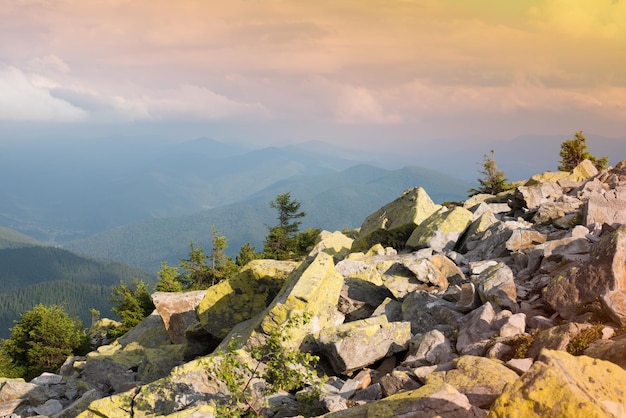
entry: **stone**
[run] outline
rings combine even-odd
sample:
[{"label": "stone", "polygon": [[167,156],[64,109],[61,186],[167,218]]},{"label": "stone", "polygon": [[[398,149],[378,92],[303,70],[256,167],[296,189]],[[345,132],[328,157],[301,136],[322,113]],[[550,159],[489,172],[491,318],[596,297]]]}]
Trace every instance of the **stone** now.
[{"label": "stone", "polygon": [[336,327],[323,329],[320,333],[319,340],[320,350],[329,361],[336,373],[345,374],[369,365],[387,356],[406,349],[411,336],[410,324],[406,322],[388,322],[385,315],[343,324]]},{"label": "stone", "polygon": [[461,287],[461,291],[459,300],[455,303],[455,309],[460,312],[465,313],[469,312],[475,309],[481,305],[480,297],[478,293],[475,284],[470,282],[471,283],[464,283]]},{"label": "stone", "polygon": [[460,319],[462,315],[454,309],[455,304],[432,295],[424,291],[417,291],[408,295],[402,303],[402,315],[404,320],[410,322],[411,326],[411,332],[414,334],[422,334],[435,329],[452,332],[456,327],[458,319]]},{"label": "stone", "polygon": [[519,416],[564,417],[622,417],[626,411],[626,400],[624,384],[626,380],[626,371],[613,363],[582,356],[576,357],[562,351],[543,350],[538,359],[527,372],[514,382],[506,387],[501,395],[496,400],[489,413],[489,418]]},{"label": "stone", "polygon": [[447,418],[480,418],[485,417],[487,413],[479,408],[471,405],[467,397],[450,385],[444,384],[426,385],[414,390],[398,393],[374,402],[325,415],[325,418],[356,418],[369,417],[384,418],[409,417],[432,418],[436,417]]},{"label": "stone", "polygon": [[572,179],[576,181],[586,180],[597,175],[598,175],[599,171],[591,161],[587,159],[585,159],[576,166],[571,172],[569,176]]},{"label": "stone", "polygon": [[506,241],[505,246],[509,251],[521,251],[525,249],[530,248],[536,245],[544,243],[547,239],[547,235],[533,230],[524,230],[519,229],[512,231],[510,238]]},{"label": "stone", "polygon": [[544,291],[543,297],[549,306],[558,312],[561,317],[568,319],[574,317],[580,307],[599,299],[605,311],[611,318],[622,326],[626,326],[626,268],[626,226],[622,226],[611,234],[605,234],[592,250],[591,259],[587,264],[569,266],[563,271],[557,272]]},{"label": "stone", "polygon": [[330,255],[336,259],[342,259],[349,254],[354,240],[350,238],[338,231],[333,232],[325,231],[321,231],[312,250],[308,253],[311,258],[321,251],[322,251]]},{"label": "stone", "polygon": [[30,383],[38,385],[49,385],[60,384],[64,378],[62,376],[54,373],[44,372],[39,376],[32,379]]},{"label": "stone", "polygon": [[590,328],[591,324],[567,323],[562,325],[556,326],[539,332],[535,337],[533,342],[529,348],[528,353],[528,357],[535,358],[538,356],[542,349],[559,350],[563,351],[567,350],[568,345],[572,339],[585,329]]},{"label": "stone", "polygon": [[533,358],[524,358],[522,359],[514,358],[507,361],[506,364],[510,369],[514,371],[520,375],[528,371],[534,362]]},{"label": "stone", "polygon": [[403,366],[414,368],[427,365],[435,365],[451,361],[453,357],[451,343],[440,331],[435,329],[419,336],[416,341],[411,340],[412,347],[409,351],[406,357],[402,363]]},{"label": "stone", "polygon": [[387,397],[400,392],[417,389],[421,386],[407,371],[395,370],[388,374],[382,376],[379,383],[382,391],[383,397]]},{"label": "stone", "polygon": [[154,292],[151,297],[157,311],[161,317],[168,334],[173,344],[183,344],[185,341],[185,330],[198,321],[196,313],[196,308],[202,300],[206,294],[206,290],[189,292]]},{"label": "stone", "polygon": [[344,279],[360,279],[378,285],[383,285],[383,279],[377,268],[375,263],[362,260],[344,259],[337,263],[335,267],[336,271],[344,277]]},{"label": "stone", "polygon": [[464,316],[458,322],[459,331],[456,346],[458,353],[464,353],[466,348],[477,342],[489,339],[499,331],[493,324],[496,316],[492,303],[488,302]]},{"label": "stone", "polygon": [[224,338],[236,324],[251,318],[266,309],[278,293],[286,280],[298,264],[291,261],[265,260],[253,260],[245,266],[234,276],[215,285],[210,287],[196,309],[197,316],[203,328],[211,335],[220,339]]},{"label": "stone", "polygon": [[464,254],[467,259],[471,261],[488,260],[509,256],[510,251],[506,249],[505,243],[509,240],[513,232],[504,222],[498,222],[491,225],[488,229],[481,233],[476,235],[465,243],[467,250]]},{"label": "stone", "polygon": [[563,193],[561,188],[555,181],[546,181],[538,184],[527,186],[521,186],[517,188],[514,195],[514,199],[516,202],[515,207],[525,208],[530,210],[535,209],[545,203],[556,201]]},{"label": "stone", "polygon": [[578,213],[578,211],[582,204],[580,200],[574,198],[570,201],[562,201],[543,203],[538,209],[532,220],[536,225],[547,224],[553,221],[560,219],[568,215],[574,215],[574,218]]},{"label": "stone", "polygon": [[552,172],[548,171],[543,173],[533,175],[524,185],[527,186],[531,186],[536,185],[547,182],[559,182],[569,177],[570,173],[563,171]]},{"label": "stone", "polygon": [[471,279],[476,285],[480,298],[483,303],[490,301],[500,308],[507,309],[513,312],[517,312],[518,308],[517,301],[517,291],[512,270],[506,265],[502,263],[497,263],[496,265],[489,267],[483,271],[476,277]]},{"label": "stone", "polygon": [[476,240],[483,233],[493,225],[499,222],[491,210],[487,210],[474,219],[471,224],[467,227],[465,231],[459,238],[455,246],[455,250],[463,252],[468,252],[467,241]]},{"label": "stone", "polygon": [[472,405],[487,409],[502,392],[505,386],[512,383],[517,380],[518,376],[515,372],[506,367],[503,363],[497,360],[474,356],[462,356],[454,361],[456,368],[446,372],[436,372],[427,377],[427,384],[436,381],[440,381],[450,385],[466,396]]},{"label": "stone", "polygon": [[468,210],[458,206],[449,210],[442,208],[430,216],[415,228],[404,246],[410,249],[419,249],[429,247],[438,252],[453,249],[458,239],[468,226],[473,220],[473,214]]},{"label": "stone", "polygon": [[308,259],[299,266],[289,277],[279,293],[266,309],[250,320],[236,326],[224,339],[218,348],[226,352],[230,343],[235,342],[236,346],[249,348],[261,344],[268,333],[285,325],[290,317],[297,314],[301,315],[305,313],[310,316],[310,322],[290,330],[290,339],[282,342],[286,349],[299,347],[307,335],[316,336],[321,329],[332,328],[338,323],[343,322],[343,315],[336,309],[344,282],[343,277],[335,270],[333,258],[324,252],[319,252],[314,258]]},{"label": "stone", "polygon": [[437,267],[437,266],[428,259],[404,259],[401,264],[414,274],[416,279],[420,282],[433,287],[442,292],[446,290],[448,286],[448,280]]},{"label": "stone", "polygon": [[500,327],[499,334],[502,337],[510,337],[526,333],[525,332],[526,324],[526,315],[523,313],[518,313],[508,317],[502,326]]},{"label": "stone", "polygon": [[5,401],[0,401],[0,416],[5,417],[13,417],[16,412],[21,405],[27,401],[24,399],[17,399],[13,400]]},{"label": "stone", "polygon": [[416,187],[407,190],[398,198],[367,217],[361,226],[360,231],[352,246],[352,251],[366,251],[376,244],[381,244],[386,247],[403,248],[405,243],[415,228],[441,207],[433,202],[424,189],[420,187]]},{"label": "stone", "polygon": [[585,355],[603,360],[609,361],[618,365],[625,369],[626,369],[626,334],[622,334],[610,340],[603,339],[592,342],[584,352]]},{"label": "stone", "polygon": [[358,391],[355,394],[355,395],[350,399],[358,404],[363,403],[367,403],[375,401],[380,399],[383,397],[381,383],[376,383],[372,385]]},{"label": "stone", "polygon": [[349,322],[370,317],[374,311],[383,301],[392,296],[391,292],[385,286],[378,286],[370,282],[359,279],[345,279],[338,305],[338,310],[346,316],[345,322]]},{"label": "stone", "polygon": [[145,318],[137,325],[122,336],[117,339],[111,346],[115,345],[116,347],[123,348],[130,344],[138,345],[144,348],[155,348],[166,345],[171,345],[171,341],[161,317],[155,309],[149,316]]},{"label": "stone", "polygon": [[463,272],[451,258],[449,258],[449,255],[454,256],[461,256],[457,254],[452,254],[448,251],[447,255],[439,254],[435,254],[430,258],[430,262],[443,274],[446,279],[448,283],[457,284],[461,284],[466,282],[468,280]]},{"label": "stone", "polygon": [[384,315],[389,322],[398,322],[403,320],[402,311],[402,302],[390,298],[386,298],[374,311],[371,316],[374,317]]},{"label": "stone", "polygon": [[36,414],[44,416],[50,416],[58,413],[63,410],[63,406],[59,400],[55,399],[48,399],[44,404],[34,407],[33,409]]},{"label": "stone", "polygon": [[23,379],[10,379],[3,383],[0,389],[0,402],[14,401],[20,399],[25,399],[32,405],[39,405],[44,403],[50,396],[45,387],[30,383],[24,382]]},{"label": "stone", "polygon": [[86,410],[91,403],[105,396],[102,392],[100,392],[96,389],[90,389],[85,392],[77,399],[54,416],[53,418],[73,418],[77,416],[82,412]]},{"label": "stone", "polygon": [[583,206],[583,224],[588,225],[598,223],[616,226],[626,223],[626,185],[607,191],[592,193],[589,198]]}]

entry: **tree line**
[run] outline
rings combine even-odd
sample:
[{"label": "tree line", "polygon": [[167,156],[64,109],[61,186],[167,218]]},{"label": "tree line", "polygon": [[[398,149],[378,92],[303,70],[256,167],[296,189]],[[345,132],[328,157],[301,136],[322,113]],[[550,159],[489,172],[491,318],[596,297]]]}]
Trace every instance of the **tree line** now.
[{"label": "tree line", "polygon": [[[574,133],[574,138],[566,140],[561,144],[559,156],[560,156],[558,171],[571,171],[584,160],[590,160],[598,170],[606,169],[608,165],[608,156],[596,157],[589,152],[586,138],[582,135],[582,130]],[[477,180],[479,184],[479,188],[470,188],[469,193],[470,197],[481,193],[492,194],[497,194],[504,191],[512,189],[514,185],[510,183],[504,172],[498,168],[495,159],[495,153],[492,148],[489,155],[485,155],[482,166],[482,170],[478,170],[483,176]]]},{"label": "tree line", "polygon": [[[278,194],[268,205],[277,211],[277,225],[267,227],[268,231],[262,252],[258,252],[249,242],[242,246],[234,260],[225,254],[227,239],[214,226],[212,230],[211,251],[207,254],[202,247],[191,243],[188,256],[179,260],[178,266],[171,266],[163,262],[157,276],[156,291],[183,291],[205,289],[236,274],[246,263],[259,258],[268,258],[282,260],[303,258],[314,243],[321,230],[315,228],[299,231],[301,220],[307,213],[301,210],[301,203],[293,199],[290,193]],[[11,336],[0,344],[0,376],[32,378],[44,371],[52,371],[59,367],[69,355],[86,352],[90,349],[86,329],[78,318],[68,315],[63,304],[39,305],[21,315],[11,330]],[[135,279],[129,284],[123,281],[112,287],[109,301],[113,305],[112,311],[120,317],[120,326],[109,331],[111,337],[120,336],[136,325],[154,310],[149,287],[143,279]],[[98,311],[92,307],[90,312],[97,317]]]}]

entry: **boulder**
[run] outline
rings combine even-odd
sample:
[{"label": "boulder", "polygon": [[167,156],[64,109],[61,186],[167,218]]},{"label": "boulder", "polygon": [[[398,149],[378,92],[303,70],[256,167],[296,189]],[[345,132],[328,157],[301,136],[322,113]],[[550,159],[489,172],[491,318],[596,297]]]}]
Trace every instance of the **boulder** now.
[{"label": "boulder", "polygon": [[309,256],[314,256],[321,251],[326,253],[332,256],[336,259],[342,259],[349,254],[354,240],[350,238],[338,231],[333,232],[325,231],[321,231],[312,250],[310,251]]},{"label": "boulder", "polygon": [[199,304],[206,294],[206,290],[189,292],[156,292],[152,294],[152,300],[158,313],[161,317],[168,334],[171,340],[174,344],[183,344],[185,341],[185,330],[190,326],[198,322],[196,312],[196,308]]},{"label": "boulder", "polygon": [[449,210],[442,208],[430,216],[415,228],[405,244],[405,248],[418,249],[429,247],[438,252],[453,249],[458,239],[468,226],[473,220],[473,214],[467,209],[460,207],[455,207]]},{"label": "boulder", "polygon": [[376,262],[372,260],[364,261],[366,260],[355,260],[347,258],[339,262],[335,267],[336,271],[346,279],[359,279],[370,282],[376,285],[383,285],[383,279],[381,274],[376,267]]},{"label": "boulder", "polygon": [[596,192],[591,194],[583,207],[583,224],[590,225],[594,223],[605,223],[609,225],[616,226],[626,223],[626,185],[624,185],[608,191]]},{"label": "boulder", "polygon": [[626,334],[622,334],[612,339],[602,339],[592,342],[584,352],[585,355],[592,357],[612,362],[626,369]]},{"label": "boulder", "polygon": [[488,301],[492,302],[497,306],[503,309],[507,309],[513,312],[517,312],[518,308],[517,301],[517,293],[512,270],[506,265],[502,263],[497,264],[489,267],[476,276],[471,277],[476,286],[481,300],[484,303]]},{"label": "boulder", "polygon": [[398,198],[367,217],[361,226],[360,231],[352,246],[352,251],[366,251],[374,245],[379,243],[386,247],[402,248],[414,229],[427,218],[441,207],[433,202],[424,189],[420,187],[416,187],[407,190]]},{"label": "boulder", "polygon": [[462,315],[454,309],[455,304],[424,291],[416,291],[408,295],[402,303],[402,310],[403,320],[411,322],[411,332],[414,334],[420,334],[428,332],[434,329],[438,329],[447,334],[453,332],[456,328],[458,319],[460,319]]},{"label": "boulder", "polygon": [[507,256],[511,253],[506,248],[505,244],[509,239],[514,231],[501,221],[493,224],[483,232],[466,241],[464,245],[467,250],[465,254],[466,258],[471,261],[494,259]]},{"label": "boulder", "polygon": [[466,349],[475,343],[489,339],[495,335],[498,331],[497,327],[494,323],[496,316],[492,303],[488,302],[464,316],[458,321],[459,331],[456,346],[458,353],[465,353]]},{"label": "boulder", "polygon": [[308,259],[292,272],[279,293],[268,307],[252,319],[236,326],[225,338],[219,348],[225,352],[232,340],[236,341],[237,346],[243,346],[247,348],[260,344],[268,333],[285,325],[291,316],[306,314],[310,316],[310,320],[307,324],[291,330],[289,340],[283,342],[287,348],[295,348],[300,346],[305,337],[310,334],[316,335],[323,328],[332,328],[338,323],[343,322],[343,316],[337,311],[337,306],[344,283],[344,279],[335,269],[333,257],[321,251],[313,258]]},{"label": "boulder", "polygon": [[435,372],[426,378],[427,384],[439,381],[449,384],[466,396],[472,405],[487,409],[502,392],[505,385],[510,384],[517,380],[518,375],[507,367],[500,361],[476,356],[463,356],[454,360],[455,368],[449,371]]},{"label": "boulder", "polygon": [[338,305],[339,311],[346,316],[345,322],[347,322],[370,317],[374,311],[383,301],[392,296],[391,292],[385,286],[378,286],[370,282],[359,279],[345,279]]},{"label": "boulder", "polygon": [[417,281],[425,284],[429,287],[433,287],[442,292],[446,290],[448,286],[448,281],[446,277],[436,265],[428,259],[410,259],[406,258],[402,260],[401,264],[414,274]]},{"label": "boulder", "polygon": [[369,365],[380,359],[400,351],[406,350],[411,336],[411,328],[409,322],[388,322],[385,315],[342,324],[334,328],[326,328],[321,331],[319,337],[319,343],[321,351],[329,361],[337,374],[345,374]]},{"label": "boulder", "polygon": [[571,322],[565,324],[549,328],[540,332],[535,336],[534,340],[528,350],[528,357],[536,358],[543,349],[558,350],[565,351],[573,338],[580,334],[581,331],[591,327],[591,324],[575,323]]},{"label": "boulder", "polygon": [[547,235],[537,231],[528,229],[519,229],[512,231],[510,238],[506,241],[505,246],[508,250],[513,252],[517,251],[521,251],[539,244],[545,243],[547,239]]},{"label": "boulder", "polygon": [[521,186],[516,189],[514,196],[514,207],[519,208],[523,208],[531,210],[540,207],[542,204],[555,201],[562,196],[563,192],[560,186],[555,181],[546,181],[538,184],[527,186]]},{"label": "boulder", "polygon": [[450,385],[437,383],[423,386],[418,389],[399,393],[374,402],[325,415],[325,418],[354,418],[369,417],[384,418],[409,417],[432,418],[436,417],[445,418],[478,418],[486,416],[486,412],[470,404],[468,398]]},{"label": "boulder", "polygon": [[253,260],[245,266],[236,275],[213,286],[208,289],[205,296],[197,307],[196,312],[202,326],[208,333],[217,338],[222,339],[229,333],[236,324],[251,318],[261,312],[271,303],[282,287],[286,279],[297,266],[297,262],[270,260]]},{"label": "boulder", "polygon": [[562,351],[543,350],[538,359],[520,378],[505,388],[501,396],[497,398],[489,413],[490,418],[518,416],[563,417],[622,417],[626,412],[626,398],[623,385],[626,380],[626,371],[615,364],[585,356],[575,357]]},{"label": "boulder", "polygon": [[420,334],[415,338],[411,340],[411,347],[406,357],[401,365],[413,368],[430,365],[435,365],[451,361],[453,357],[451,344],[444,334],[435,329],[424,334]]},{"label": "boulder", "polygon": [[590,303],[597,299],[601,301],[606,312],[611,318],[623,326],[626,325],[626,267],[626,226],[623,226],[611,234],[605,234],[592,251],[591,260],[586,264],[572,266],[558,272],[544,290],[543,299],[564,318],[569,319],[576,315],[580,307]]}]

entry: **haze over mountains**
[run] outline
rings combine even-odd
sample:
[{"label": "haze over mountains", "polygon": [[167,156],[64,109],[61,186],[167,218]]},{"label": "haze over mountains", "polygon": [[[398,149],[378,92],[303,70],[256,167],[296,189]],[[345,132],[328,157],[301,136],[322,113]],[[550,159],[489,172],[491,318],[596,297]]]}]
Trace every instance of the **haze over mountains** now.
[{"label": "haze over mountains", "polygon": [[[280,193],[289,192],[302,203],[308,215],[303,226],[337,229],[359,227],[355,223],[409,187],[421,184],[436,201],[464,199],[477,176],[482,157],[491,147],[496,148],[496,161],[511,180],[557,167],[559,144],[568,137],[528,136],[496,145],[485,143],[483,148],[473,143],[436,141],[402,149],[390,148],[388,153],[367,151],[367,145],[360,149],[347,149],[316,141],[295,145],[258,148],[204,138],[179,142],[151,137],[52,141],[31,140],[4,142],[0,149],[0,176],[11,181],[0,182],[0,224],[45,242],[99,257],[109,257],[154,271],[162,261],[174,262],[186,253],[189,242],[207,243],[212,224],[229,239],[229,253],[234,254],[245,241],[259,246],[274,216],[267,203]],[[618,155],[625,141],[588,135],[590,150],[597,155]]]}]

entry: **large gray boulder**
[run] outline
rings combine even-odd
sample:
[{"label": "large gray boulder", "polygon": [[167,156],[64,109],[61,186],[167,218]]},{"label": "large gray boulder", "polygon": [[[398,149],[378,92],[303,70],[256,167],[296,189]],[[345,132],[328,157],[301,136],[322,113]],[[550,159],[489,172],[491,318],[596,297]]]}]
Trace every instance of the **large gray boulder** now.
[{"label": "large gray boulder", "polygon": [[626,325],[626,267],[626,226],[623,226],[611,234],[606,234],[592,251],[590,262],[586,264],[569,266],[563,271],[555,275],[544,291],[544,300],[564,318],[569,319],[576,315],[581,306],[592,302],[599,298],[606,312],[614,320],[622,325]]},{"label": "large gray boulder", "polygon": [[409,322],[388,322],[384,315],[343,324],[333,328],[328,328],[321,331],[319,338],[319,344],[322,352],[329,361],[337,374],[345,374],[369,365],[380,359],[406,349],[411,337],[411,328]]},{"label": "large gray boulder", "polygon": [[420,187],[416,187],[407,190],[398,198],[367,217],[361,226],[360,231],[352,246],[352,251],[366,251],[376,244],[381,244],[385,247],[402,248],[414,229],[427,218],[441,207],[433,202],[424,189]]},{"label": "large gray boulder", "polygon": [[407,241],[405,246],[410,249],[419,249],[429,247],[438,252],[453,249],[462,233],[464,232],[473,219],[473,213],[462,207],[455,207],[449,210],[443,208],[434,213],[425,220],[418,226],[414,230]]},{"label": "large gray boulder", "polygon": [[199,322],[196,313],[196,308],[200,303],[206,294],[206,290],[186,292],[156,292],[152,294],[152,300],[158,313],[161,317],[168,334],[171,340],[174,344],[181,344],[185,343],[185,329]]}]

